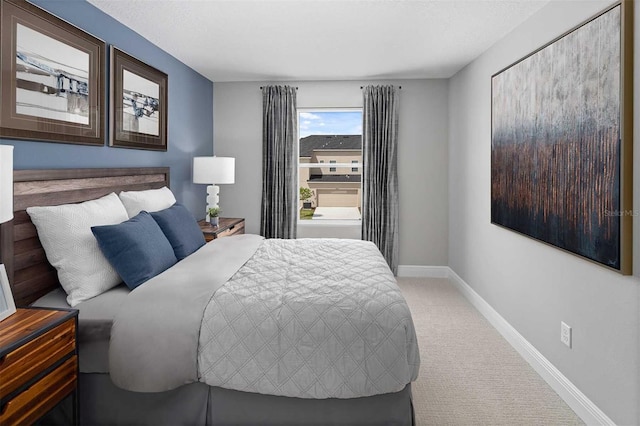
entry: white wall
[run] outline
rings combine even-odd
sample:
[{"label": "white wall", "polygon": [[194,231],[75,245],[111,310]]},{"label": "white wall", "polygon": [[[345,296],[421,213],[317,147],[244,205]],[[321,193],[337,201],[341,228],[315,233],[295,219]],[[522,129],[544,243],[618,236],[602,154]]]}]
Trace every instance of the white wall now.
[{"label": "white wall", "polygon": [[[640,424],[640,216],[634,219],[634,277],[624,277],[580,258],[490,224],[490,199],[491,75],[602,10],[611,1],[582,1],[560,2],[552,1],[539,12],[457,74],[450,81],[449,114],[449,190],[450,194],[449,255],[450,266],[459,275],[588,397],[616,423],[625,425]],[[635,72],[635,94],[634,205],[637,212],[640,205],[640,66],[637,60],[640,49],[639,30],[640,5],[636,5]],[[573,348],[569,349],[560,342],[560,320],[573,327]]]},{"label": "white wall", "polygon": [[[401,85],[398,161],[400,200],[400,265],[448,265],[448,170],[448,140],[448,84],[446,80],[402,80],[396,81],[289,82],[277,84],[290,84],[298,87],[298,108],[334,107],[362,107],[362,93],[360,86],[367,84],[390,84]],[[261,196],[262,112],[261,82],[238,83],[214,83],[214,151],[217,156],[236,156],[236,184],[221,186],[220,203],[224,216],[245,217],[247,232],[259,233]],[[334,235],[357,238],[360,231],[347,228],[334,228]],[[300,231],[300,236],[318,236],[317,230],[306,229]]]}]

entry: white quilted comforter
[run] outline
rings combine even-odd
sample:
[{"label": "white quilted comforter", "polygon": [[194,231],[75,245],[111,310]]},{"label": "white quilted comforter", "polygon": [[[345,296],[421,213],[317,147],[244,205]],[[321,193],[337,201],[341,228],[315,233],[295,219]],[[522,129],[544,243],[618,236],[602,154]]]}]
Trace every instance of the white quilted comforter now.
[{"label": "white quilted comforter", "polygon": [[400,391],[409,383],[417,378],[420,360],[415,332],[409,309],[385,261],[373,243],[361,241],[328,239],[300,239],[296,240],[265,240],[248,262],[223,286],[217,290],[205,310],[199,337],[198,368],[199,380],[213,386],[257,393],[305,398],[353,398]]}]

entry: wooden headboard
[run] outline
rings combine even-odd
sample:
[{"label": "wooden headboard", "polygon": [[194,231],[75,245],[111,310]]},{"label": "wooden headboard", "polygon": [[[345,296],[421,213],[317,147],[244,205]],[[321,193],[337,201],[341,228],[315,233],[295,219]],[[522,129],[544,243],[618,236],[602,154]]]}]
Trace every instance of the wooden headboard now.
[{"label": "wooden headboard", "polygon": [[39,170],[14,170],[14,220],[0,225],[0,261],[6,268],[16,306],[26,307],[42,296],[60,285],[56,271],[48,262],[34,226],[25,210],[32,206],[48,206],[81,202],[98,198],[113,192],[153,189],[169,186],[169,167],[153,168],[73,169]]}]

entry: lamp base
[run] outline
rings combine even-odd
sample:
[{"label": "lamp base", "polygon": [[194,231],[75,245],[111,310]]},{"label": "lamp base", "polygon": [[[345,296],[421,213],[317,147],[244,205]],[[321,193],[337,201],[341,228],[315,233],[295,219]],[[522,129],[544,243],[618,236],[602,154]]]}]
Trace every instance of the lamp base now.
[{"label": "lamp base", "polygon": [[218,208],[219,198],[219,186],[215,185],[208,185],[207,188],[207,194],[208,194],[206,199],[207,203],[207,207],[206,220],[209,221],[210,219],[208,212],[209,208]]}]

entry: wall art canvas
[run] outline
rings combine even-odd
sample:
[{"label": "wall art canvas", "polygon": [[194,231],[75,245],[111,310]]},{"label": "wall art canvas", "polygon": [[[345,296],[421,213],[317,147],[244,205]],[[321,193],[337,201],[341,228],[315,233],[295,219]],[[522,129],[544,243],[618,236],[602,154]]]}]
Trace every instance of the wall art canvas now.
[{"label": "wall art canvas", "polygon": [[100,145],[104,144],[103,126],[104,122],[102,103],[104,87],[104,43],[92,36],[48,13],[26,2],[18,0],[2,0],[2,41],[1,54],[2,64],[1,87],[3,103],[0,113],[0,135],[13,138]]},{"label": "wall art canvas", "polygon": [[581,256],[625,274],[631,273],[631,123],[631,95],[632,57],[629,53],[631,28],[630,11],[618,4],[498,73],[492,78],[491,222]]},{"label": "wall art canvas", "polygon": [[2,264],[0,264],[0,321],[16,313],[16,309],[15,302],[13,298],[11,289],[6,272],[5,266]]},{"label": "wall art canvas", "polygon": [[111,47],[111,133],[110,146],[167,151],[166,135],[167,127],[167,75],[156,69],[121,51],[116,48]]},{"label": "wall art canvas", "polygon": [[152,81],[148,80],[125,69],[123,73],[123,130],[130,132],[136,132],[149,135],[159,136],[159,92],[160,86]]},{"label": "wall art canvas", "polygon": [[89,124],[89,93],[88,80],[90,60],[89,54],[20,24],[17,24],[16,39],[16,113],[25,115],[74,123]]}]

